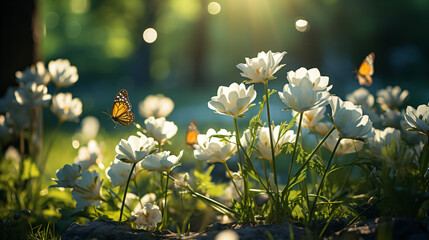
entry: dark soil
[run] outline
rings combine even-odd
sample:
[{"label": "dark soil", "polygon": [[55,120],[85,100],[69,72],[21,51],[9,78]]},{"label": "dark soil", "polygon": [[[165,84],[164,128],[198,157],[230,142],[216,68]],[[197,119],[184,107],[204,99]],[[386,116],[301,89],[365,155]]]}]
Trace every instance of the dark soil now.
[{"label": "dark soil", "polygon": [[[356,239],[384,239],[407,240],[429,239],[429,221],[419,221],[408,218],[392,218],[388,219],[376,218],[359,222],[335,232],[333,230],[344,224],[343,220],[334,221],[328,228],[329,235],[325,235],[324,239],[334,240],[339,239],[348,239],[352,240]],[[256,225],[226,224],[215,224],[210,226],[205,232],[197,233],[193,232],[186,236],[182,236],[180,239],[198,239],[200,240],[213,239],[221,232],[225,230],[232,230],[238,235],[240,240],[251,239],[318,239],[314,233],[304,228],[295,226],[287,223],[277,224]],[[82,225],[73,223],[61,237],[65,240],[96,239],[100,240],[107,239],[179,239],[177,234],[167,230],[152,232],[130,228],[129,226],[112,221],[98,219],[88,224]]]}]

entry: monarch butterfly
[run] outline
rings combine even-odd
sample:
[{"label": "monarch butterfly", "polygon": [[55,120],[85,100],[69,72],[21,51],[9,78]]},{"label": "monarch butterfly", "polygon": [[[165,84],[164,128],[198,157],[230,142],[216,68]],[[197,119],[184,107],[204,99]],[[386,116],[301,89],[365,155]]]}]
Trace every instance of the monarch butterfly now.
[{"label": "monarch butterfly", "polygon": [[135,119],[135,115],[131,112],[132,106],[129,100],[128,94],[126,90],[124,89],[123,89],[118,92],[113,102],[112,109],[112,115],[109,114],[111,118],[115,123],[119,123],[124,126],[129,126]]},{"label": "monarch butterfly", "polygon": [[192,147],[192,149],[194,145],[197,144],[197,137],[199,133],[199,131],[197,127],[196,121],[194,120],[192,120],[189,125],[188,128],[186,136],[186,145]]},{"label": "monarch butterfly", "polygon": [[375,55],[373,52],[366,56],[366,57],[359,68],[358,73],[357,71],[357,76],[360,85],[364,85],[369,87],[373,82],[371,75],[372,76],[374,72],[374,65]]}]

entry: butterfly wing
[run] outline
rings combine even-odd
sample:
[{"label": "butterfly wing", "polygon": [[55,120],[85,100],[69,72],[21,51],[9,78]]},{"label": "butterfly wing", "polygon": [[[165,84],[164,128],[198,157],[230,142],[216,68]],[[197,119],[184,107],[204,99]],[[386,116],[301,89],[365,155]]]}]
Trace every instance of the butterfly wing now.
[{"label": "butterfly wing", "polygon": [[361,65],[358,71],[357,77],[360,85],[371,86],[373,81],[371,76],[373,75],[374,71],[374,65],[375,55],[374,53],[370,53],[364,60]]},{"label": "butterfly wing", "polygon": [[129,100],[127,91],[123,88],[116,96],[113,103],[112,110],[112,120],[121,124],[121,125],[128,126],[133,122],[135,118],[134,114],[129,111],[133,108]]},{"label": "butterfly wing", "polygon": [[197,144],[197,137],[199,133],[199,131],[197,127],[196,121],[194,120],[192,120],[189,125],[188,128],[186,136],[186,145],[192,147],[193,149],[193,145]]}]

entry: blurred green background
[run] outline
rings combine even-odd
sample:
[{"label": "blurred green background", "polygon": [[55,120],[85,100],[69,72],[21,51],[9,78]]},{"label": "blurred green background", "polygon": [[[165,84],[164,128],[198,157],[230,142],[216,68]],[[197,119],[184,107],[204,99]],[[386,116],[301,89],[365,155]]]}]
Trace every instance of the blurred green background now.
[{"label": "blurred green background", "polygon": [[[38,7],[42,36],[39,52],[45,63],[58,58],[65,58],[78,68],[79,80],[73,87],[66,89],[82,100],[84,108],[82,116],[95,115],[101,122],[100,138],[106,143],[106,166],[113,158],[115,145],[119,140],[135,133],[136,128],[115,126],[103,112],[109,111],[114,97],[122,87],[128,90],[137,122],[143,125],[144,118],[138,114],[138,104],[149,94],[163,93],[175,102],[175,109],[168,119],[175,122],[179,129],[178,135],[173,139],[174,149],[185,149],[184,138],[189,121],[196,119],[203,133],[210,127],[233,130],[232,119],[212,113],[206,104],[216,93],[218,86],[244,81],[235,65],[245,61],[244,57],[255,57],[259,51],[289,52],[282,61],[286,66],[276,74],[278,79],[271,82],[270,88],[281,90],[286,81],[286,72],[301,67],[318,68],[323,75],[330,77],[330,83],[334,85],[331,92],[343,98],[359,86],[354,73],[366,55],[372,52],[376,53],[374,83],[369,89],[373,94],[388,85],[398,85],[411,92],[409,104],[415,106],[428,102],[429,79],[429,45],[427,40],[429,36],[429,0],[384,0],[380,1],[364,0],[355,1],[325,0],[316,1],[304,0],[145,0],[66,0],[62,1],[40,0]],[[279,111],[284,107],[276,95],[272,99],[272,117],[276,124],[290,118],[289,113]],[[64,129],[69,130],[57,144],[67,147],[73,157],[77,151],[71,148],[71,132],[80,127],[75,123],[66,123]],[[157,33],[156,41],[149,43],[143,39],[143,32],[152,27]],[[295,25],[298,19],[308,20],[308,29],[300,32]],[[52,172],[66,163],[71,163],[71,158],[49,166]],[[47,114],[48,130],[55,125],[56,119],[52,114]],[[49,160],[64,157],[65,151],[54,151]],[[262,86],[257,85],[258,95],[256,102],[262,99]],[[241,120],[240,126],[244,128],[250,117]],[[189,148],[185,156],[191,157],[193,152]],[[256,112],[256,107],[248,115]]]}]

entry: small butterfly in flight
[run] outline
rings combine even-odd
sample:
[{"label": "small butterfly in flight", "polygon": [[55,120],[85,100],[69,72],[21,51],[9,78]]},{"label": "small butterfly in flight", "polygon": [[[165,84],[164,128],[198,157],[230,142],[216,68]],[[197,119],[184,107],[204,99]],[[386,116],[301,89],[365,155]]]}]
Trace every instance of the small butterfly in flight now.
[{"label": "small butterfly in flight", "polygon": [[192,148],[194,148],[193,146],[196,144],[198,144],[197,140],[198,134],[199,136],[199,131],[197,127],[196,121],[194,120],[192,120],[189,125],[188,128],[186,136],[186,145]]},{"label": "small butterfly in flight", "polygon": [[372,52],[364,59],[357,73],[356,77],[358,78],[359,82],[360,85],[371,86],[373,82],[372,77],[372,76],[374,72],[374,66],[375,54]]},{"label": "small butterfly in flight", "polygon": [[112,109],[112,115],[108,114],[111,118],[111,120],[124,126],[128,126],[133,123],[135,119],[135,115],[131,112],[132,106],[129,100],[128,94],[126,90],[124,89],[123,89],[118,92],[113,102]]}]

